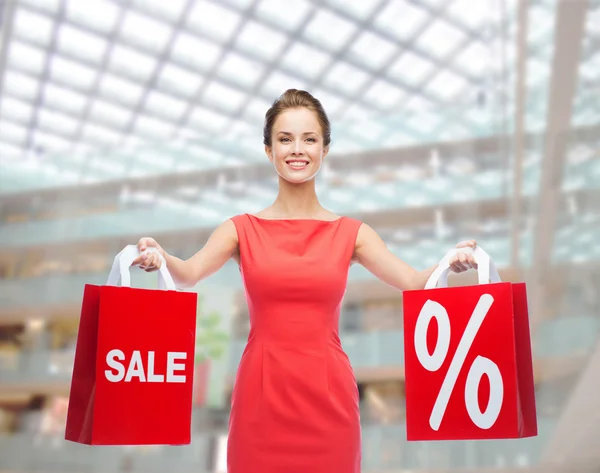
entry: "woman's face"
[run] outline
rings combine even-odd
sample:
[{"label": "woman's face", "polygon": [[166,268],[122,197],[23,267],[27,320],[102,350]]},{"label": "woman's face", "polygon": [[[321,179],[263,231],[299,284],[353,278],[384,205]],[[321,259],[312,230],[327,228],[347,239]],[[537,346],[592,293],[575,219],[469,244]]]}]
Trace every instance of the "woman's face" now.
[{"label": "woman's face", "polygon": [[321,127],[315,113],[305,108],[289,109],[280,114],[273,125],[272,136],[272,146],[265,147],[268,158],[274,165],[277,172],[282,178],[291,183],[302,183],[314,178],[320,169],[324,158],[328,151],[328,147],[324,147]]}]

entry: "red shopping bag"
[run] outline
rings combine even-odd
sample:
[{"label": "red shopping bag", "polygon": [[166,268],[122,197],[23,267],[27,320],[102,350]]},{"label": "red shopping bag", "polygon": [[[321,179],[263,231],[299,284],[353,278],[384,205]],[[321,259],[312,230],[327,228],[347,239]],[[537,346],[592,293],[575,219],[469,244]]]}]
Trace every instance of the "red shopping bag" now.
[{"label": "red shopping bag", "polygon": [[479,285],[446,288],[450,257],[458,251],[472,251],[468,249],[455,250],[446,255],[430,278],[424,290],[405,291],[403,296],[404,322],[407,437],[408,441],[423,440],[465,440],[523,438],[537,435],[537,426],[531,344],[525,283],[501,282],[495,266],[483,250],[476,248],[473,253],[478,264]]},{"label": "red shopping bag", "polygon": [[[70,392],[65,439],[91,445],[148,445],[152,444],[175,445],[189,444],[191,435],[191,416],[196,320],[196,293],[177,292],[164,262],[160,271],[160,285],[167,291],[130,288],[129,266],[138,253],[136,246],[128,246],[116,258],[106,286],[85,285]],[[120,275],[121,287],[116,286]]]}]

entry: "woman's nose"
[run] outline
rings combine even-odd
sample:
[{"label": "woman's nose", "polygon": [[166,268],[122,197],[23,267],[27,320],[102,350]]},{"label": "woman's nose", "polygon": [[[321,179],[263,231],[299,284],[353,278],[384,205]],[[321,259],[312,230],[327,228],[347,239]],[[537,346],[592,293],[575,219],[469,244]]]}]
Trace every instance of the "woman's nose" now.
[{"label": "woman's nose", "polygon": [[302,144],[301,140],[296,140],[295,143],[293,150],[293,153],[296,154],[302,154]]}]

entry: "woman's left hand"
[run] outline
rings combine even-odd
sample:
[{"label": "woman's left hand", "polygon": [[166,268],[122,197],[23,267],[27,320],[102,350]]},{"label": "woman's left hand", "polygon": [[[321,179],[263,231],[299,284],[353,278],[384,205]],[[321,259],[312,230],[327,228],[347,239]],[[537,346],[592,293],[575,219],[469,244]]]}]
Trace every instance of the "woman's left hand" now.
[{"label": "woman's left hand", "polygon": [[[450,260],[449,264],[452,271],[456,273],[460,273],[472,268],[477,270],[477,265],[473,255],[463,252],[457,252]],[[475,240],[469,240],[458,243],[455,248],[475,248],[477,244]]]}]

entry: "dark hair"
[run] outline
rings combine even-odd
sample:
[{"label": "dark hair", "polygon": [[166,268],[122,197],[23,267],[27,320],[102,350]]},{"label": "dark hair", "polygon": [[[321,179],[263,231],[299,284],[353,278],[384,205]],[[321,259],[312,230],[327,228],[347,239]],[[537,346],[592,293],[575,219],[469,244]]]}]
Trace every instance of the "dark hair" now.
[{"label": "dark hair", "polygon": [[272,130],[277,117],[283,112],[289,109],[300,108],[306,108],[316,113],[323,134],[324,146],[329,146],[331,139],[331,128],[329,120],[320,101],[314,97],[308,92],[302,90],[292,89],[288,89],[277,99],[273,103],[271,107],[266,113],[263,134],[263,141],[265,145],[272,146]]}]

